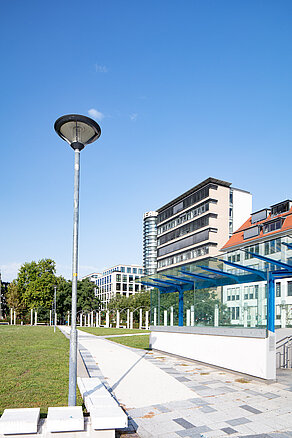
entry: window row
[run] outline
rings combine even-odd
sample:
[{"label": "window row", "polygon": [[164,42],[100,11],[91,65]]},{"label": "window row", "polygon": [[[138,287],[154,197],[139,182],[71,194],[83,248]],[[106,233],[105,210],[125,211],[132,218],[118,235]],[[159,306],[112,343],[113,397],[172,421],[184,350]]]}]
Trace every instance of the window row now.
[{"label": "window row", "polygon": [[128,285],[124,283],[121,286],[121,283],[116,283],[116,290],[119,291],[124,290],[122,291],[127,291],[127,290],[131,291],[135,290],[135,292],[138,292],[139,290],[139,286],[137,283],[136,285],[130,284]]},{"label": "window row", "polygon": [[212,217],[217,217],[217,215],[213,214],[209,214],[205,216],[204,216],[189,223],[166,234],[162,236],[158,239],[158,245],[161,245],[175,239],[209,225],[209,218]]},{"label": "window row", "polygon": [[192,245],[209,239],[209,229],[196,233],[196,234],[180,240],[180,241],[169,244],[164,247],[158,249],[157,253],[158,257],[161,256],[168,254],[174,251],[179,250]]},{"label": "window row", "polygon": [[208,211],[209,211],[209,205],[212,201],[208,201],[195,208],[191,210],[164,224],[162,226],[158,227],[157,231],[158,235],[159,235],[193,218]]},{"label": "window row", "polygon": [[207,244],[206,246],[202,246],[197,248],[177,255],[163,259],[158,262],[158,268],[162,268],[168,266],[184,261],[193,259],[209,253],[209,247]]},{"label": "window row", "polygon": [[180,211],[181,211],[194,204],[201,201],[209,196],[209,189],[211,185],[208,186],[203,188],[195,192],[184,199],[180,202],[175,205],[168,208],[159,214],[158,215],[157,219],[157,223],[159,223],[167,219]]}]

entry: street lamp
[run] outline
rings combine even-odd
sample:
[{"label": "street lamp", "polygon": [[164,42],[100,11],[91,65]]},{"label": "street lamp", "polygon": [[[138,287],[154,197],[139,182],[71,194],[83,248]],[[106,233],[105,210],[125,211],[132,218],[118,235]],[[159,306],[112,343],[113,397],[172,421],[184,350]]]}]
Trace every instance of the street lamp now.
[{"label": "street lamp", "polygon": [[77,301],[77,282],[78,260],[78,232],[79,210],[79,186],[80,152],[86,145],[93,142],[99,138],[101,134],[100,126],[93,120],[85,116],[77,115],[64,115],[55,121],[54,128],[58,135],[72,147],[75,152],[74,175],[74,205],[73,228],[73,248],[72,271],[72,306],[71,321],[70,344],[69,371],[69,385],[68,406],[76,406],[76,392],[77,370],[77,334],[76,323]]}]

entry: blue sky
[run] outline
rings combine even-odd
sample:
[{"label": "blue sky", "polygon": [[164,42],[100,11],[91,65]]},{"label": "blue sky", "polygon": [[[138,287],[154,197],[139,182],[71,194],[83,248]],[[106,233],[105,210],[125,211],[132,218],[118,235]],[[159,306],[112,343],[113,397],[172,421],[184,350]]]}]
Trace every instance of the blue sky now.
[{"label": "blue sky", "polygon": [[180,0],[130,1],[32,1],[14,0],[1,2],[1,150],[1,219],[0,264],[3,280],[9,281],[15,278],[19,267],[23,262],[50,257],[56,261],[58,274],[71,278],[73,195],[73,150],[55,134],[53,124],[59,116],[72,113],[91,115],[99,121],[102,131],[101,139],[82,150],[81,159],[79,274],[83,275],[121,263],[142,263],[142,218],[145,211],[154,210],[210,176],[232,182],[234,186],[253,193],[253,211],[292,197],[291,177],[292,139],[291,39],[292,35],[292,1],[247,0],[241,1]]}]

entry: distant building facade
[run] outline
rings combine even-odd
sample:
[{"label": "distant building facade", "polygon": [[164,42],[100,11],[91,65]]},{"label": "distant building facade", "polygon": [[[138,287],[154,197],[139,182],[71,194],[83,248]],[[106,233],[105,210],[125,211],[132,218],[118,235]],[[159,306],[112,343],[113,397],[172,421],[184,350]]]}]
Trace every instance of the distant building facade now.
[{"label": "distant building facade", "polygon": [[145,212],[143,219],[143,266],[145,275],[151,275],[156,273],[157,269],[157,219],[158,213],[155,211]]},{"label": "distant building facade", "polygon": [[157,210],[157,272],[161,272],[174,267],[183,266],[198,260],[218,255],[220,248],[224,245],[235,229],[245,222],[252,212],[252,194],[246,191],[231,187],[231,183],[210,177]]},{"label": "distant building facade", "polygon": [[[223,247],[225,260],[260,270],[276,270],[280,268],[255,257],[250,252],[292,265],[292,249],[284,244],[292,244],[292,201],[287,200],[253,213],[247,221],[237,230]],[[231,323],[246,325],[252,327],[259,325],[267,325],[267,286],[265,280],[253,283],[232,285],[223,287],[223,302],[230,310]],[[275,325],[283,327],[292,324],[292,279],[278,279],[275,284],[276,316]],[[236,275],[237,269],[231,267],[225,270]]]},{"label": "distant building facade", "polygon": [[93,273],[82,278],[88,278],[96,284],[96,295],[101,302],[103,310],[107,309],[108,302],[118,294],[128,297],[144,290],[142,285],[134,282],[143,276],[143,268],[139,265],[123,265],[121,264],[105,270],[101,273]]}]

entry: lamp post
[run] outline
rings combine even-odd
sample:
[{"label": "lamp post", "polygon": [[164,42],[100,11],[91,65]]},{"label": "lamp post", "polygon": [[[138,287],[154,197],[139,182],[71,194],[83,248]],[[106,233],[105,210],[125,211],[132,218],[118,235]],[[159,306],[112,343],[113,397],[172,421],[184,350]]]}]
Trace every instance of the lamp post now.
[{"label": "lamp post", "polygon": [[78,233],[79,211],[79,186],[80,152],[86,145],[91,143],[98,139],[101,134],[101,130],[98,124],[93,120],[87,117],[73,114],[63,116],[55,121],[54,128],[58,135],[72,147],[75,152],[74,175],[74,205],[73,228],[73,247],[72,270],[72,304],[71,321],[70,344],[69,369],[69,385],[68,406],[76,406],[76,392],[77,370],[77,333],[76,324],[77,302],[77,283],[78,261]]}]

